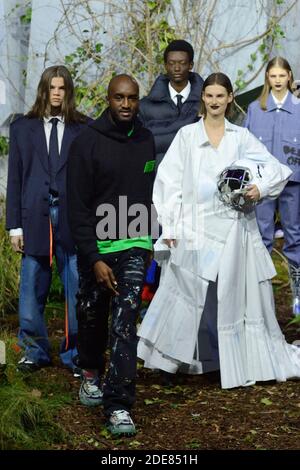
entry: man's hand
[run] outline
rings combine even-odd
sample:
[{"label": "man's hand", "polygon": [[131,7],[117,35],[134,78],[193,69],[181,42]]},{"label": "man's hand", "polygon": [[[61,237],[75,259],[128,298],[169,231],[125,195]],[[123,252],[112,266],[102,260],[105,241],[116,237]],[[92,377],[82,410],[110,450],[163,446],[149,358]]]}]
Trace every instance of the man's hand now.
[{"label": "man's hand", "polygon": [[94,268],[94,272],[96,279],[97,283],[104,283],[106,287],[112,291],[114,295],[119,295],[119,294],[116,289],[117,289],[117,283],[114,275],[112,270],[107,264],[102,261],[97,261],[94,265],[93,270]]},{"label": "man's hand", "polygon": [[260,198],[260,193],[258,188],[255,184],[253,185],[248,185],[246,189],[245,195],[245,199],[248,200],[249,200],[252,202],[257,202]]},{"label": "man's hand", "polygon": [[163,243],[165,243],[170,249],[173,245],[173,247],[176,247],[177,242],[176,239],[163,239]]},{"label": "man's hand", "polygon": [[18,253],[24,253],[24,244],[23,235],[19,235],[15,236],[11,236],[10,239],[13,250]]}]

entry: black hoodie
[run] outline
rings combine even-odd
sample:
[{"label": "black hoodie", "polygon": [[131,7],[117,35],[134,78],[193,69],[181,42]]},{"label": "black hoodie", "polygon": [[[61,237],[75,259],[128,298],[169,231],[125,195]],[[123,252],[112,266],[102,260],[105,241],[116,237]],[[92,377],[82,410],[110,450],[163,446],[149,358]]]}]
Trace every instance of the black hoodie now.
[{"label": "black hoodie", "polygon": [[[119,205],[119,196],[127,196],[127,206],[138,203],[147,207],[149,217],[147,231],[139,233],[140,237],[151,233],[150,220],[154,166],[155,155],[154,140],[151,132],[144,128],[138,119],[134,120],[134,130],[130,137],[126,131],[112,122],[107,109],[100,117],[88,126],[73,142],[69,153],[67,176],[67,188],[69,221],[72,235],[80,256],[86,263],[92,266],[97,261],[102,259],[98,251],[96,229],[97,223],[108,214],[106,212],[101,216],[96,215],[97,208],[102,204],[109,204],[115,208],[116,214],[116,235],[109,239],[130,238],[129,233],[119,232],[119,217],[126,218],[126,210],[120,214]],[[127,227],[136,216],[127,217]]]}]

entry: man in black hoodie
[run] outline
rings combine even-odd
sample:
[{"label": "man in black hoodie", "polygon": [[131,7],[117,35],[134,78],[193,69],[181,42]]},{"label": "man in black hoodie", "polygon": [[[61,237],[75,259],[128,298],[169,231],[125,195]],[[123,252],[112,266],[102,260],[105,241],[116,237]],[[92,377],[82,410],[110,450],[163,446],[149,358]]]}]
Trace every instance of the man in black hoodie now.
[{"label": "man in black hoodie", "polygon": [[156,153],[156,164],[158,167],[178,130],[184,126],[196,122],[199,118],[199,114],[200,102],[203,80],[199,74],[192,72],[194,53],[193,47],[187,42],[183,40],[174,40],[167,47],[164,52],[164,62],[166,71],[166,75],[160,75],[156,80],[148,96],[144,97],[141,101],[140,105],[139,116],[145,127],[149,129],[153,134],[155,139]]},{"label": "man in black hoodie", "polygon": [[[135,80],[126,74],[112,78],[108,88],[108,109],[75,140],[71,148],[68,169],[68,185],[69,219],[73,237],[78,250],[79,286],[77,309],[78,323],[78,343],[79,363],[84,372],[79,394],[81,403],[91,407],[103,403],[108,428],[112,434],[135,434],[135,427],[129,412],[135,399],[136,356],[137,340],[135,323],[140,304],[146,268],[152,249],[150,220],[155,161],[154,141],[151,132],[144,128],[137,118],[139,99],[139,87]],[[111,303],[111,314],[110,363],[101,392],[100,377],[104,374],[105,366],[104,354],[107,346],[108,330],[108,316]],[[139,212],[138,223],[134,217]]]}]

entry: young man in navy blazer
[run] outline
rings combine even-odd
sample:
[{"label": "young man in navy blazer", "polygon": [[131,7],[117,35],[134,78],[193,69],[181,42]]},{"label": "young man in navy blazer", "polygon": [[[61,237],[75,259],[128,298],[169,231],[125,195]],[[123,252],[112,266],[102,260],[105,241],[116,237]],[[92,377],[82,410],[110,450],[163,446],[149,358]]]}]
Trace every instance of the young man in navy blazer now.
[{"label": "young man in navy blazer", "polygon": [[38,87],[36,100],[28,114],[12,123],[10,130],[10,142],[6,213],[7,217],[6,227],[9,231],[13,249],[22,254],[19,301],[19,344],[24,350],[24,355],[17,365],[19,370],[30,372],[50,364],[50,348],[44,316],[44,310],[50,288],[52,271],[52,255],[55,255],[59,273],[65,289],[66,309],[65,324],[66,328],[65,337],[61,345],[60,356],[64,365],[75,370],[73,360],[76,356],[77,323],[75,309],[78,278],[75,250],[67,220],[66,191],[66,167],[69,148],[73,140],[85,126],[86,118],[75,109],[74,87],[70,73],[65,66],[51,66],[43,72]]}]

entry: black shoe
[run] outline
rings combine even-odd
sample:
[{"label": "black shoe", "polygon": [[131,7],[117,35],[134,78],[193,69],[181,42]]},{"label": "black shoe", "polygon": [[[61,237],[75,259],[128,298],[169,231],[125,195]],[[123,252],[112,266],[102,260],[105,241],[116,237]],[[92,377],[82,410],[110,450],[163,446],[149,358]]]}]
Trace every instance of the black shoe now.
[{"label": "black shoe", "polygon": [[79,356],[77,355],[72,358],[73,365],[72,372],[74,377],[77,378],[82,378],[82,368],[80,366]]},{"label": "black shoe", "polygon": [[27,373],[31,373],[36,371],[40,369],[42,367],[30,360],[25,357],[24,357],[18,362],[17,366],[17,370],[20,372]]},{"label": "black shoe", "polygon": [[73,376],[76,378],[81,378],[82,376],[82,369],[80,367],[76,366],[74,366],[72,370]]},{"label": "black shoe", "polygon": [[171,387],[175,385],[175,375],[171,373],[161,370],[160,369],[161,383],[162,385],[167,387]]}]

